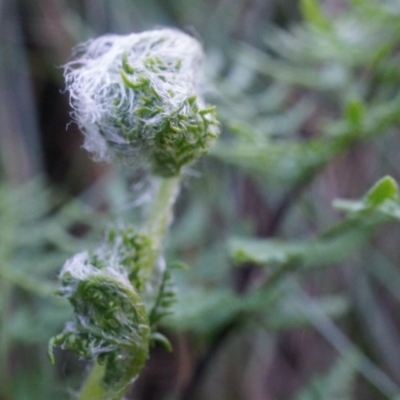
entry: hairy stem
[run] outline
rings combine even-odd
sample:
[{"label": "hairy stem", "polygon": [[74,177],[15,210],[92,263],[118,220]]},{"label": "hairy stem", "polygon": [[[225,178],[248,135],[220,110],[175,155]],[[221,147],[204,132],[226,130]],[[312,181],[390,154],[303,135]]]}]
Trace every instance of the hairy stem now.
[{"label": "hairy stem", "polygon": [[[180,176],[169,178],[160,178],[156,194],[153,201],[145,229],[147,233],[152,237],[154,245],[154,252],[153,269],[156,265],[157,260],[162,249],[162,244],[165,233],[172,218],[172,209],[179,190]],[[144,350],[142,349],[136,349],[137,354],[132,358],[132,362],[123,378],[124,381],[119,383],[114,389],[112,394],[103,383],[103,379],[105,367],[96,362],[88,376],[79,397],[79,400],[121,400],[125,393],[126,389],[134,378],[139,374],[144,363],[147,358],[148,348]],[[138,358],[143,359],[141,365],[138,364]]]},{"label": "hairy stem", "polygon": [[154,240],[155,249],[160,253],[163,239],[168,226],[172,219],[172,208],[178,193],[180,181],[180,175],[169,178],[160,178],[158,185],[157,191],[149,216],[147,224],[147,232]]}]

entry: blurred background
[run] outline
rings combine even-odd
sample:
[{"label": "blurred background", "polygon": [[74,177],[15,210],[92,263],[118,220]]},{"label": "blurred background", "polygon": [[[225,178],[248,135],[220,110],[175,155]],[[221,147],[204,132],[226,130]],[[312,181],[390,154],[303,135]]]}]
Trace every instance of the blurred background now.
[{"label": "blurred background", "polygon": [[[64,86],[62,66],[71,59],[71,50],[77,43],[108,33],[126,34],[164,26],[177,27],[200,39],[206,52],[207,100],[216,105],[222,128],[221,138],[209,155],[192,167],[185,178],[167,245],[168,259],[183,261],[190,268],[175,275],[179,293],[176,313],[162,328],[175,346],[173,354],[155,347],[145,370],[127,398],[147,400],[158,399],[300,400],[393,399],[400,397],[400,254],[398,221],[376,222],[347,231],[341,224],[344,215],[331,207],[335,198],[359,199],[381,177],[388,174],[399,180],[400,64],[400,3],[395,0],[303,0],[0,0],[0,400],[74,399],[87,369],[86,362],[58,349],[53,367],[45,354],[49,338],[60,331],[72,314],[68,304],[54,295],[57,274],[66,259],[82,249],[93,248],[111,223],[135,220],[139,208],[132,180],[110,165],[94,163],[82,147],[83,136],[71,121],[69,99]],[[294,244],[306,245],[301,271],[285,270],[277,285],[269,285],[269,278],[290,255]],[[339,232],[331,242],[324,232],[339,223]]]}]

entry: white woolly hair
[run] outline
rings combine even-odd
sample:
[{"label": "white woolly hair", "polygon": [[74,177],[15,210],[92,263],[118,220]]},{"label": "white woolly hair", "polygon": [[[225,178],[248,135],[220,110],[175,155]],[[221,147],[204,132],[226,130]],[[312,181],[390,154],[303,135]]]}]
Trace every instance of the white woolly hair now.
[{"label": "white woolly hair", "polygon": [[[116,281],[120,281],[122,285],[131,286],[126,272],[120,264],[119,262],[118,255],[114,249],[113,254],[109,257],[107,267],[100,269],[92,264],[92,258],[88,251],[84,251],[76,254],[65,262],[60,272],[59,276],[60,280],[71,279],[74,281],[84,281],[90,279],[90,277],[103,277],[107,275]],[[100,248],[96,252],[100,254],[104,250]]]},{"label": "white woolly hair", "polygon": [[[117,149],[127,156],[140,156],[141,148],[132,144],[121,132],[118,123],[123,125],[125,132],[135,130],[140,122],[142,126],[154,126],[180,109],[185,99],[193,95],[199,96],[202,105],[199,73],[203,55],[201,46],[197,40],[177,30],[169,29],[161,29],[126,36],[108,35],[78,45],[74,50],[75,59],[65,65],[65,76],[67,88],[70,93],[70,101],[74,110],[72,115],[85,134],[85,148],[93,153],[96,160],[110,160]],[[160,112],[144,122],[136,113],[141,92],[128,88],[121,77],[122,61],[124,57],[134,72],[131,79],[136,79],[136,72],[147,78],[163,104]],[[162,71],[149,68],[145,61],[152,57],[162,61]],[[109,143],[113,143],[114,151],[110,153]]]}]

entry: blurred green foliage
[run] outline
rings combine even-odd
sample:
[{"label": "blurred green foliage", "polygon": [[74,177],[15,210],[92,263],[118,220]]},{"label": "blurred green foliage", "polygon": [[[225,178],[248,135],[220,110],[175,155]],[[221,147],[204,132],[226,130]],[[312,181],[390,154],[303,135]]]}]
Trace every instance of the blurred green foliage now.
[{"label": "blurred green foliage", "polygon": [[[208,159],[196,165],[182,191],[168,244],[169,260],[182,259],[191,268],[173,272],[179,294],[174,313],[164,325],[165,332],[181,344],[174,347],[183,372],[173,375],[167,388],[150,374],[152,370],[164,372],[177,361],[172,354],[167,364],[151,365],[130,398],[223,399],[393,399],[400,394],[399,274],[399,201],[396,183],[385,174],[400,180],[398,156],[400,111],[399,82],[400,5],[394,0],[353,0],[348,2],[301,0],[301,21],[293,10],[293,2],[221,1],[69,1],[40,0],[36,3],[27,1],[0,2],[0,31],[5,39],[0,47],[1,188],[0,195],[0,400],[70,398],[70,388],[75,388],[74,377],[81,374],[83,366],[68,354],[58,354],[60,368],[52,368],[46,357],[46,342],[70,318],[71,308],[52,295],[56,274],[67,256],[92,246],[93,238],[99,239],[105,220],[127,221],[140,212],[141,196],[132,199],[126,182],[89,164],[79,151],[75,132],[64,134],[64,125],[68,121],[65,100],[52,100],[50,86],[62,87],[60,71],[52,67],[67,62],[72,44],[106,32],[126,33],[162,25],[189,27],[203,39],[208,57],[207,67],[210,79],[208,96],[223,123],[223,136]],[[42,173],[50,177],[50,185],[29,177]],[[62,145],[58,146],[45,133],[49,128]],[[62,194],[66,190],[81,194],[74,199]],[[335,198],[359,198],[333,202]],[[64,115],[55,113],[60,104]]]},{"label": "blurred green foliage", "polygon": [[[54,278],[67,256],[83,246],[91,246],[91,236],[95,235],[98,218],[91,210],[77,199],[64,204],[54,191],[48,189],[42,181],[37,179],[22,185],[15,186],[3,182],[0,193],[1,224],[0,235],[0,276],[1,317],[0,332],[1,351],[0,356],[0,371],[1,377],[0,394],[1,398],[33,398],[38,399],[51,398],[65,391],[65,389],[47,383],[54,381],[55,371],[50,368],[43,352],[50,332],[56,333],[70,316],[71,312],[67,305],[53,295],[57,287]],[[25,390],[34,383],[36,393],[30,393]],[[76,236],[78,232],[84,232],[90,228],[90,235]]]}]

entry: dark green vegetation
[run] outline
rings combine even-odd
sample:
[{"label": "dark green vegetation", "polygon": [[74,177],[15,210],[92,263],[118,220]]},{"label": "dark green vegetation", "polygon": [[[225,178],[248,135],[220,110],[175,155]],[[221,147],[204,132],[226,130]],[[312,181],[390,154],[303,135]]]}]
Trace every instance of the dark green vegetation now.
[{"label": "dark green vegetation", "polygon": [[[354,0],[350,2],[326,1],[324,11],[313,0],[302,0],[302,17],[291,11],[295,2],[276,2],[262,8],[256,1],[114,1],[70,1],[66,6],[52,0],[0,2],[0,27],[2,38],[0,72],[1,164],[0,217],[0,400],[70,398],[81,382],[85,364],[69,352],[55,351],[56,367],[51,366],[46,356],[47,340],[59,332],[72,313],[68,303],[55,296],[57,274],[66,259],[84,249],[94,250],[108,226],[141,219],[144,187],[138,184],[140,176],[129,177],[129,185],[109,169],[90,164],[87,155],[78,149],[81,139],[74,125],[65,134],[64,127],[69,120],[66,95],[57,93],[63,85],[60,71],[52,67],[67,62],[72,44],[109,31],[124,33],[146,29],[156,25],[193,26],[204,41],[210,78],[208,101],[216,105],[223,132],[211,155],[193,166],[185,179],[166,244],[168,264],[178,260],[190,266],[186,269],[171,269],[178,301],[169,310],[161,300],[150,314],[153,325],[171,340],[174,350],[167,355],[162,346],[154,345],[146,368],[129,398],[146,399],[363,399],[394,399],[400,394],[399,273],[400,201],[396,182],[400,181],[398,127],[400,120],[399,73],[400,7],[395,1]],[[132,268],[132,279],[142,280],[135,273],[136,254],[120,255]],[[117,315],[105,321],[120,324]],[[82,356],[94,349],[82,347]],[[77,281],[76,306],[81,288]],[[94,309],[85,311],[97,313],[101,300]],[[33,178],[40,174],[47,183]],[[73,343],[74,337],[63,337]]]}]

